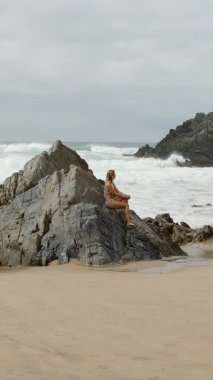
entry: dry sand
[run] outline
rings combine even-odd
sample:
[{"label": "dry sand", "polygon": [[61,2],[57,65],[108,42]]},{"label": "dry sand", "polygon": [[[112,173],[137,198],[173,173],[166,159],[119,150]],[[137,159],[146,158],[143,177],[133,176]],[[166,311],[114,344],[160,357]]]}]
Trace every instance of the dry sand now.
[{"label": "dry sand", "polygon": [[48,380],[137,380],[213,380],[213,266],[199,266],[183,269],[169,273],[148,273],[135,271],[153,265],[164,266],[164,262],[154,263],[141,263],[98,269],[85,268],[72,262],[66,265],[27,269],[0,273],[0,380],[7,380]]}]

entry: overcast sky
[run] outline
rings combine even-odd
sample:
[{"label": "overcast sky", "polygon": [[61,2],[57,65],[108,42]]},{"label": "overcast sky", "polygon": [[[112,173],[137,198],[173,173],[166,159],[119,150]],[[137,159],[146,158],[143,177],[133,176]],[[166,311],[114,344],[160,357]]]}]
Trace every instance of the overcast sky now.
[{"label": "overcast sky", "polygon": [[0,140],[51,141],[59,138],[65,141],[130,141],[134,142],[157,141],[173,128],[187,119],[194,117],[196,112],[213,112],[213,0],[18,0],[12,1],[0,0]]}]

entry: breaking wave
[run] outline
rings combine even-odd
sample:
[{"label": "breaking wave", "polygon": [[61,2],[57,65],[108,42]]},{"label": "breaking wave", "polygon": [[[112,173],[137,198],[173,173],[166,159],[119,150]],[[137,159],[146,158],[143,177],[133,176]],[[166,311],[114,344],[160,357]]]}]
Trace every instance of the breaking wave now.
[{"label": "breaking wave", "polygon": [[7,144],[0,144],[0,153],[23,153],[25,154],[27,152],[38,153],[44,150],[48,150],[50,146],[50,144],[32,143],[11,143]]}]

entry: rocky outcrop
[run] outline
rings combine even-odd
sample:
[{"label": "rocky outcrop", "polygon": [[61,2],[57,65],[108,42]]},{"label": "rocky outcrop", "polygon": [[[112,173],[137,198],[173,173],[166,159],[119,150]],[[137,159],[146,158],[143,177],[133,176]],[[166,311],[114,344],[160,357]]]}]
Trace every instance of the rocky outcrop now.
[{"label": "rocky outcrop", "polygon": [[197,166],[201,167],[208,166],[213,166],[213,112],[206,114],[202,113],[197,113],[195,118],[186,121],[175,129],[171,129],[165,138],[164,138],[153,148],[147,145],[138,150],[135,155],[137,157],[152,157],[164,159],[168,158],[173,152],[181,155],[185,158],[185,162],[176,162],[181,166]]},{"label": "rocky outcrop", "polygon": [[190,227],[187,223],[183,222],[179,223],[174,222],[170,215],[168,213],[164,214],[157,215],[154,219],[150,218],[143,219],[150,227],[154,229],[157,234],[163,239],[167,237],[171,239],[173,243],[180,245],[178,246],[184,245],[189,243],[193,243],[202,242],[212,237],[213,235],[213,227],[208,225],[201,228],[194,229]]},{"label": "rocky outcrop", "polygon": [[57,140],[52,146],[48,152],[44,151],[42,154],[38,155],[25,164],[24,169],[14,174],[5,180],[4,184],[0,186],[0,206],[5,205],[11,202],[16,196],[37,185],[40,179],[41,179],[47,175],[51,175],[56,170],[64,169],[68,171],[71,163],[85,170],[88,170],[88,166],[85,160],[81,159],[81,157],[74,151],[63,145],[61,141]]},{"label": "rocky outcrop", "polygon": [[[124,261],[150,259],[159,259],[164,256],[177,255],[185,255],[179,245],[173,242],[169,234],[160,233],[148,223],[142,220],[133,212],[133,219],[138,227],[127,230],[123,210],[110,210],[104,207],[103,187],[88,168],[87,164],[71,150],[59,142],[46,155],[42,154],[26,164],[21,177],[27,183],[28,189],[23,191],[17,191],[17,184],[12,188],[14,174],[6,181],[10,186],[3,185],[3,189],[10,189],[6,205],[1,205],[0,226],[0,265],[4,266],[25,265],[46,265],[56,259],[61,263],[65,263],[74,257],[79,259],[81,263],[95,265],[107,264],[124,260]],[[70,164],[72,157],[77,160]]]}]

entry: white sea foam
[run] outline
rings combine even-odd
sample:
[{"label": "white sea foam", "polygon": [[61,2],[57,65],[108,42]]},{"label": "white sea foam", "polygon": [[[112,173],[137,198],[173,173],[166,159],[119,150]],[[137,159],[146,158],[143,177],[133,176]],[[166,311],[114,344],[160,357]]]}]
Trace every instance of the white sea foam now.
[{"label": "white sea foam", "polygon": [[131,155],[135,153],[136,149],[135,147],[128,147],[114,146],[110,146],[102,144],[100,145],[92,144],[91,147],[91,152],[95,154],[100,154],[104,156],[115,157],[113,158],[117,157],[121,158],[121,156],[125,154],[127,155]]},{"label": "white sea foam", "polygon": [[24,156],[21,157],[15,154],[13,156],[9,157],[9,156],[2,158],[0,158],[0,168],[1,166],[0,175],[0,181],[1,183],[10,175],[14,172],[15,172],[21,169],[24,165],[26,161],[26,157]]},{"label": "white sea foam", "polygon": [[1,166],[0,175],[0,182],[2,182],[9,176],[13,173],[23,168],[24,164],[33,157],[43,151],[48,150],[50,146],[49,144],[33,143],[11,143],[7,144],[0,144],[0,168]]},{"label": "white sea foam", "polygon": [[[116,183],[121,190],[131,195],[130,205],[141,217],[154,216],[159,213],[169,212],[175,221],[179,222],[183,220],[195,227],[207,224],[213,225],[213,206],[206,206],[207,203],[213,204],[213,197],[212,193],[213,183],[213,168],[190,168],[177,166],[177,161],[183,162],[183,157],[173,154],[167,160],[163,160],[151,158],[136,158],[132,156],[123,156],[126,154],[134,154],[137,150],[137,146],[123,146],[119,144],[116,145],[79,143],[73,144],[69,143],[68,145],[76,149],[81,156],[86,160],[97,178],[105,179],[106,172],[110,169],[115,169],[117,174]],[[42,144],[33,143],[29,144],[0,144],[0,163],[1,167],[0,178],[1,182],[15,171],[21,169],[27,161],[35,155],[49,148],[49,144]],[[191,207],[195,204],[204,207]]]},{"label": "white sea foam", "polygon": [[0,152],[9,153],[19,153],[34,152],[32,153],[38,152],[49,149],[50,144],[32,143],[11,143],[9,144],[0,144]]}]

